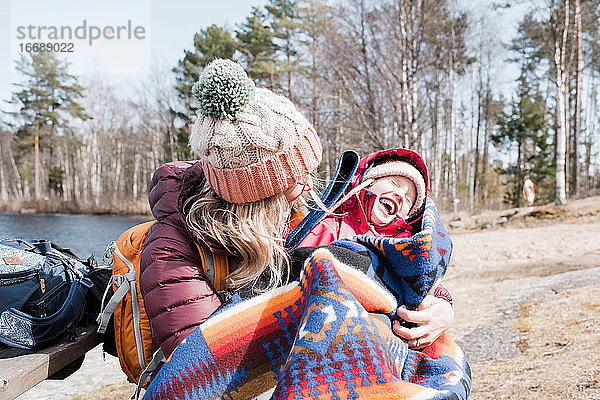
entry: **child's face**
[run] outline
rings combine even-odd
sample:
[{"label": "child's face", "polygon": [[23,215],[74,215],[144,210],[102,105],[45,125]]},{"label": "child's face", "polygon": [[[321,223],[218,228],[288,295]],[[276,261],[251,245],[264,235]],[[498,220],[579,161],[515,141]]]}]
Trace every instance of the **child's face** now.
[{"label": "child's face", "polygon": [[398,216],[404,219],[407,218],[416,200],[417,194],[416,188],[412,180],[403,176],[388,176],[375,179],[368,189],[377,195],[377,200],[373,206],[373,212],[370,218],[374,224],[382,226],[388,224]]}]

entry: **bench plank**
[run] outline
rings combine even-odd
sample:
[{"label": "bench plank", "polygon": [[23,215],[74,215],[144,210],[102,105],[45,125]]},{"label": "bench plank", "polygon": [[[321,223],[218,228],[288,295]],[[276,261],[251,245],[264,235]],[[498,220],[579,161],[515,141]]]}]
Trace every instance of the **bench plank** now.
[{"label": "bench plank", "polygon": [[78,338],[73,342],[63,342],[36,352],[8,347],[0,347],[0,400],[11,400],[51,376],[78,359],[101,342],[101,336],[95,332],[96,326],[91,325],[87,327],[81,327],[77,329]]}]

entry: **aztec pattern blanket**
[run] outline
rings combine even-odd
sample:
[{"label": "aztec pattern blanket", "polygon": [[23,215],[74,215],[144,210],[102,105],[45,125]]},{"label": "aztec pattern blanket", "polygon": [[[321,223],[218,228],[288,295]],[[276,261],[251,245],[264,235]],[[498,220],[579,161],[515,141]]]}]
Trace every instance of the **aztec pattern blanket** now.
[{"label": "aztec pattern blanket", "polygon": [[445,334],[423,351],[409,350],[406,343],[391,332],[391,320],[398,305],[406,305],[413,310],[428,293],[432,291],[445,273],[451,253],[451,241],[439,219],[434,203],[428,200],[421,231],[410,238],[398,239],[359,236],[324,247],[297,249],[294,258],[300,266],[297,279],[287,285],[259,295],[238,291],[228,302],[184,340],[172,354],[148,387],[144,398],[148,400],[169,399],[358,399],[465,399],[469,397],[471,382],[470,369],[461,349]]}]

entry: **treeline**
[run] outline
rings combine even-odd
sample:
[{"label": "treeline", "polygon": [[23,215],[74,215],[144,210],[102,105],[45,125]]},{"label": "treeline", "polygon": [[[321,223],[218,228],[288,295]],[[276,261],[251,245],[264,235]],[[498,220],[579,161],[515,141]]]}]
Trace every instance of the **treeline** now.
[{"label": "treeline", "polygon": [[[165,161],[193,158],[186,146],[196,107],[190,90],[205,65],[216,57],[238,60],[258,85],[265,86],[290,98],[314,124],[323,141],[324,159],[320,172],[327,179],[341,150],[352,148],[363,154],[386,147],[410,147],[421,153],[429,166],[432,195],[443,208],[469,210],[520,204],[522,183],[527,176],[537,184],[538,202],[565,202],[568,196],[581,196],[597,192],[600,187],[599,141],[600,121],[598,90],[600,71],[600,0],[550,0],[525,12],[516,35],[509,44],[498,42],[496,21],[503,9],[462,10],[450,1],[416,0],[349,0],[336,4],[313,0],[270,0],[265,7],[253,8],[245,21],[234,28],[211,25],[196,32],[192,44],[169,74],[155,72],[139,84],[135,97],[123,98],[116,88],[95,81],[84,86],[68,72],[67,65],[51,53],[30,53],[17,62],[24,81],[17,83],[0,132],[0,200],[9,206],[50,210],[133,212],[146,210],[147,187],[153,171]],[[521,70],[511,95],[500,90],[505,58]]]}]

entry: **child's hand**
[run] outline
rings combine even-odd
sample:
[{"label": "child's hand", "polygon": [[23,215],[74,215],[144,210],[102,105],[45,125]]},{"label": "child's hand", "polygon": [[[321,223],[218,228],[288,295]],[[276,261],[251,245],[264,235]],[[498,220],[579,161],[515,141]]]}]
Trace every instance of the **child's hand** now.
[{"label": "child's hand", "polygon": [[454,318],[454,312],[452,307],[448,301],[435,297],[431,295],[427,295],[418,307],[416,311],[407,310],[404,306],[398,308],[396,314],[401,318],[407,321],[416,323],[419,326],[412,328],[402,327],[398,321],[393,321],[392,331],[398,336],[407,340],[409,348],[415,349],[419,349],[427,346],[434,342],[439,336],[453,324]]}]

